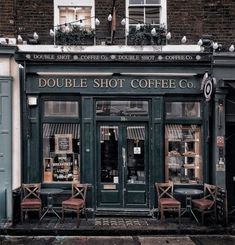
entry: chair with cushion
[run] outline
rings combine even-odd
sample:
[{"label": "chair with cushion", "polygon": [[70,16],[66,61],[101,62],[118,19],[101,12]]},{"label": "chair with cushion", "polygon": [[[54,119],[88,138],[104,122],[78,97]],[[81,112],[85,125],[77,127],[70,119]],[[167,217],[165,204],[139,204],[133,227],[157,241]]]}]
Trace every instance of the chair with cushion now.
[{"label": "chair with cushion", "polygon": [[83,213],[85,214],[87,220],[86,207],[86,196],[88,185],[86,184],[72,183],[72,196],[68,199],[62,202],[62,221],[64,221],[64,215],[65,211],[76,212],[77,214],[77,228],[79,225],[80,220],[79,217],[82,212]]},{"label": "chair with cushion", "polygon": [[173,183],[171,182],[167,183],[155,183],[155,186],[157,190],[158,200],[158,210],[161,216],[161,222],[165,219],[164,212],[176,212],[178,213],[178,217],[179,223],[180,225],[181,219],[181,203],[173,197]]},{"label": "chair with cushion", "polygon": [[205,214],[212,213],[214,213],[215,220],[217,221],[216,204],[217,195],[218,189],[217,191],[217,186],[204,183],[204,197],[199,199],[193,199],[192,202],[192,209],[197,211],[201,213],[201,223],[204,224],[204,218]]},{"label": "chair with cushion", "polygon": [[37,211],[39,214],[39,220],[41,216],[41,214],[42,202],[40,196],[41,183],[36,183],[34,184],[22,184],[22,191],[21,210],[21,222],[23,222],[24,218],[24,214],[33,211]]}]

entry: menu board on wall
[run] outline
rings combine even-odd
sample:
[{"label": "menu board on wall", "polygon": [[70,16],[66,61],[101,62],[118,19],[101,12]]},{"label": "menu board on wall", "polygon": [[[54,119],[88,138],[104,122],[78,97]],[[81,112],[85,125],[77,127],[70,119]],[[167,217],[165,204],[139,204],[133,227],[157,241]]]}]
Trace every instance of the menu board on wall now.
[{"label": "menu board on wall", "polygon": [[72,153],[72,134],[55,134],[55,153]]}]

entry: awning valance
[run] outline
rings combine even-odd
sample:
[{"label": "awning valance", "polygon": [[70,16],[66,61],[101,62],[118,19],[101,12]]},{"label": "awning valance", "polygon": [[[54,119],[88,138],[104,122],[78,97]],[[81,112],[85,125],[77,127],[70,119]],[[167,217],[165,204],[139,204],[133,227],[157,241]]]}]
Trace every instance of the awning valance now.
[{"label": "awning valance", "polygon": [[43,138],[48,138],[52,137],[56,134],[72,134],[72,137],[75,139],[80,139],[80,126],[79,124],[69,123],[45,123],[47,124],[43,124]]}]

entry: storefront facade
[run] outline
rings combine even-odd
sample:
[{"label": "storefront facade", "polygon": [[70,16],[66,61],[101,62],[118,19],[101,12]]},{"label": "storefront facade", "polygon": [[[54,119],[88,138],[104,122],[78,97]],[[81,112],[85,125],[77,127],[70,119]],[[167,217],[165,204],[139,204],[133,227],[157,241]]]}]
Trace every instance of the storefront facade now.
[{"label": "storefront facade", "polygon": [[217,133],[223,141],[222,140],[222,145],[217,146],[217,152],[216,156],[218,156],[217,161],[218,163],[221,162],[221,156],[226,168],[224,168],[224,180],[226,187],[228,198],[228,207],[230,211],[234,209],[235,203],[235,182],[234,154],[235,134],[234,130],[235,122],[235,113],[234,109],[235,93],[234,86],[235,88],[235,57],[233,53],[220,53],[214,55],[214,76],[216,77],[217,83],[216,98],[215,102],[217,102],[215,108],[217,108],[216,112],[217,116],[218,122],[220,122],[215,129],[218,133]]},{"label": "storefront facade", "polygon": [[45,186],[59,186],[65,189],[70,189],[72,181],[79,181],[83,183],[89,183],[91,187],[88,196],[88,209],[97,214],[114,214],[141,213],[150,214],[156,205],[154,182],[172,181],[176,184],[185,185],[199,185],[212,180],[215,176],[211,170],[215,167],[209,157],[210,137],[210,104],[205,98],[202,85],[203,77],[211,68],[211,54],[196,52],[129,52],[117,51],[101,53],[81,52],[68,53],[54,52],[37,52],[20,49],[16,54],[16,60],[24,66],[21,83],[22,109],[22,132],[23,158],[22,165],[23,175],[22,182],[41,182]]}]

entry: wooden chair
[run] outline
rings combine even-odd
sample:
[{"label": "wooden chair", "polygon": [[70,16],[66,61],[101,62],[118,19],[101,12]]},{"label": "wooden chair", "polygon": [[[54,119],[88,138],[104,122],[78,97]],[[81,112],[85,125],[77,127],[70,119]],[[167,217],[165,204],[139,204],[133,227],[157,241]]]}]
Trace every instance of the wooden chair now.
[{"label": "wooden chair", "polygon": [[40,196],[41,183],[36,183],[34,184],[22,184],[22,191],[21,210],[21,222],[23,222],[24,218],[24,213],[26,213],[30,211],[38,211],[39,215],[39,219],[41,218],[41,214],[42,202]]},{"label": "wooden chair", "polygon": [[87,219],[86,206],[86,196],[88,185],[86,184],[72,183],[72,196],[68,199],[62,202],[62,223],[64,220],[64,213],[65,211],[76,212],[77,214],[77,228],[79,225],[79,220],[80,213],[84,213],[86,217],[86,221]]},{"label": "wooden chair", "polygon": [[158,210],[161,216],[161,222],[165,219],[164,214],[164,212],[178,212],[178,216],[179,224],[181,223],[181,203],[173,197],[173,183],[171,182],[167,183],[155,183],[155,186],[157,190],[158,200]]},{"label": "wooden chair", "polygon": [[214,213],[215,219],[217,222],[216,204],[217,194],[218,190],[217,186],[204,183],[204,197],[199,199],[193,199],[192,202],[192,209],[197,211],[201,213],[201,223],[204,224],[204,218],[205,214],[212,213]]}]

